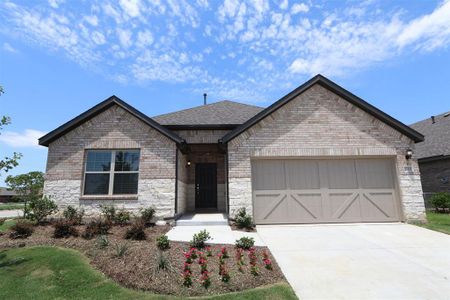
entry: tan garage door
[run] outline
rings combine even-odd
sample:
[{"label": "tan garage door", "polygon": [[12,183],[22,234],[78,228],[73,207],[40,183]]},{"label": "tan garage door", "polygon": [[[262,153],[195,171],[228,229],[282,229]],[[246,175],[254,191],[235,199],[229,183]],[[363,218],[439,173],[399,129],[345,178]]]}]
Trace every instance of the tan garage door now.
[{"label": "tan garage door", "polygon": [[254,217],[257,224],[290,223],[365,222],[375,222],[398,221],[399,217],[397,201],[397,195],[395,188],[393,160],[384,159],[294,160],[271,160],[256,160],[252,162],[252,178]]}]

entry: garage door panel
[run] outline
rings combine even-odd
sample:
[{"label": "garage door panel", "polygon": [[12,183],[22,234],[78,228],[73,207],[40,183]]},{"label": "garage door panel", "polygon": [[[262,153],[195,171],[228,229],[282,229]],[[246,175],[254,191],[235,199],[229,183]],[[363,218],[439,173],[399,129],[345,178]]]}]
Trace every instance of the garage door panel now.
[{"label": "garage door panel", "polygon": [[353,160],[331,160],[326,162],[326,166],[328,186],[331,189],[353,189],[358,188],[358,183],[356,173],[355,165]]},{"label": "garage door panel", "polygon": [[287,188],[286,185],[284,165],[282,161],[274,160],[262,160],[254,163],[252,169],[253,184],[255,190],[283,190]]},{"label": "garage door panel", "polygon": [[321,193],[297,193],[299,192],[290,194],[289,209],[289,220],[294,223],[300,220],[305,220],[308,222],[315,222],[323,220],[322,197]]},{"label": "garage door panel", "polygon": [[393,175],[392,164],[390,160],[365,159],[363,160],[357,160],[356,163],[358,176],[358,180],[361,187],[367,189],[381,189],[385,188],[390,189],[394,188],[394,182]]},{"label": "garage door panel", "polygon": [[365,192],[363,195],[362,208],[362,216],[364,219],[373,220],[383,221],[396,220],[395,195],[391,191],[379,192],[374,191],[372,192]]},{"label": "garage door panel", "polygon": [[285,162],[287,184],[288,188],[293,190],[306,189],[320,189],[320,183],[318,162],[313,160],[291,160]]},{"label": "garage door panel", "polygon": [[286,193],[274,193],[274,191],[260,191],[255,197],[254,206],[255,222],[260,224],[265,223],[276,223],[277,220],[284,220],[289,211],[288,206],[288,201]]},{"label": "garage door panel", "polygon": [[330,193],[328,198],[330,202],[329,204],[331,212],[330,219],[337,221],[342,220],[351,220],[353,221],[359,219],[361,215],[361,211],[359,195],[358,193],[350,192],[345,193]]}]

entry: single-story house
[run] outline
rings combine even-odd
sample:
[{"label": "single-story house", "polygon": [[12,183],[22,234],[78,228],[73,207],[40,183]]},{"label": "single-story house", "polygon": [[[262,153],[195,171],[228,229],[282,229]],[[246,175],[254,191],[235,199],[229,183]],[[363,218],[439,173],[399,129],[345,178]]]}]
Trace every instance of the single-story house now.
[{"label": "single-story house", "polygon": [[425,141],[416,144],[415,156],[418,160],[421,177],[422,186],[425,198],[428,199],[433,193],[440,192],[450,192],[450,112],[447,112],[415,123],[410,126],[425,136]]},{"label": "single-story house", "polygon": [[0,187],[0,203],[4,203],[13,202],[16,200],[14,199],[17,195],[17,193],[11,190],[9,190],[5,187]]},{"label": "single-story house", "polygon": [[100,206],[112,204],[135,211],[142,207],[155,206],[160,217],[175,218],[186,212],[225,212],[232,216],[243,206],[252,214],[257,224],[296,223],[414,221],[426,219],[418,164],[413,154],[416,143],[424,140],[421,134],[354,95],[321,75],[317,75],[266,108],[229,101],[222,101],[150,118],[114,95],[41,138],[38,143],[49,148],[44,193],[52,197],[62,207],[69,205],[81,206],[90,214],[98,213]]}]

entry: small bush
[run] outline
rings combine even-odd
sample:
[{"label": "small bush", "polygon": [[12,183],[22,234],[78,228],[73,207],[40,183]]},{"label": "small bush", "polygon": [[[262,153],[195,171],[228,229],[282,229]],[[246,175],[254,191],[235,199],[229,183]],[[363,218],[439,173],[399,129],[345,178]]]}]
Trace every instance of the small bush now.
[{"label": "small bush", "polygon": [[136,220],[129,229],[128,228],[125,234],[125,239],[138,240],[146,240],[145,227],[144,223],[142,221],[138,220]]},{"label": "small bush", "polygon": [[126,253],[128,251],[129,247],[128,243],[126,243],[120,244],[118,243],[114,245],[114,248],[116,257],[123,257]]},{"label": "small bush", "polygon": [[6,220],[6,218],[0,218],[0,226],[4,224]]},{"label": "small bush", "polygon": [[20,219],[10,229],[11,231],[9,236],[13,239],[26,238],[30,236],[34,231],[33,223],[27,220]]},{"label": "small bush", "polygon": [[190,242],[190,246],[192,247],[201,249],[205,247],[206,240],[207,241],[211,239],[209,232],[208,232],[205,230],[203,230],[196,234],[194,234],[192,239]]},{"label": "small bush", "polygon": [[450,193],[444,192],[440,192],[432,195],[430,199],[430,202],[435,209],[439,212],[440,211],[445,211],[450,209]]},{"label": "small bush", "polygon": [[65,219],[75,225],[77,225],[81,224],[83,216],[84,216],[84,210],[82,209],[79,210],[71,206],[69,206],[63,211],[63,215]]},{"label": "small bush", "polygon": [[109,246],[109,240],[107,236],[105,235],[99,235],[96,240],[96,244],[98,248],[103,249]]},{"label": "small bush", "polygon": [[78,234],[78,230],[74,227],[72,222],[68,220],[58,220],[54,225],[54,232],[53,237],[56,238],[66,238],[72,236],[76,237],[80,234]]},{"label": "small bush", "polygon": [[36,221],[40,223],[45,220],[45,218],[54,213],[58,211],[57,206],[53,200],[46,196],[41,197],[34,197],[29,200],[24,209],[24,214],[27,219]]},{"label": "small bush", "polygon": [[167,236],[167,235],[164,234],[157,237],[156,241],[157,247],[161,250],[165,250],[170,248],[169,240]]},{"label": "small bush", "polygon": [[169,267],[169,261],[164,255],[164,254],[160,252],[157,258],[157,262],[158,266],[157,269],[160,270],[167,270]]},{"label": "small bush", "polygon": [[250,237],[241,237],[240,239],[236,240],[235,245],[236,248],[245,249],[243,250],[248,250],[254,246],[254,238]]},{"label": "small bush", "polygon": [[142,210],[141,211],[141,215],[140,217],[146,226],[150,225],[152,224],[152,220],[154,216],[155,212],[155,209],[152,207],[148,207],[150,208],[146,208]]},{"label": "small bush", "polygon": [[98,235],[106,235],[110,229],[111,228],[111,224],[109,221],[101,219],[95,219],[97,220],[93,220],[87,224],[85,231],[82,236],[84,237],[82,238],[90,239]]},{"label": "small bush", "polygon": [[236,214],[235,221],[236,225],[240,228],[250,229],[253,228],[253,222],[252,218],[250,214],[247,214],[246,209],[247,208],[243,207],[239,209]]},{"label": "small bush", "polygon": [[117,225],[124,226],[128,224],[130,220],[131,216],[130,212],[125,210],[126,209],[122,209],[115,213],[114,222]]},{"label": "small bush", "polygon": [[101,209],[103,216],[108,222],[113,223],[115,220],[116,212],[116,208],[113,206],[101,206]]}]

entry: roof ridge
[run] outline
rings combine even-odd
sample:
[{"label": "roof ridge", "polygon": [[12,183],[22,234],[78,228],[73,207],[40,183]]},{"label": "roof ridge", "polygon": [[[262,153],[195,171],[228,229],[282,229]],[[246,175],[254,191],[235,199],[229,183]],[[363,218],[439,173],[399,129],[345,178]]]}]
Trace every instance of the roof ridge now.
[{"label": "roof ridge", "polygon": [[188,108],[170,112],[158,115],[152,116],[152,118],[161,117],[163,117],[167,115],[189,111],[213,105],[218,105],[216,104],[225,102],[234,103],[251,107],[260,108],[262,108],[263,110],[264,107],[257,106],[239,102],[231,100],[225,99],[226,100],[222,100],[214,102],[196,106]]}]

